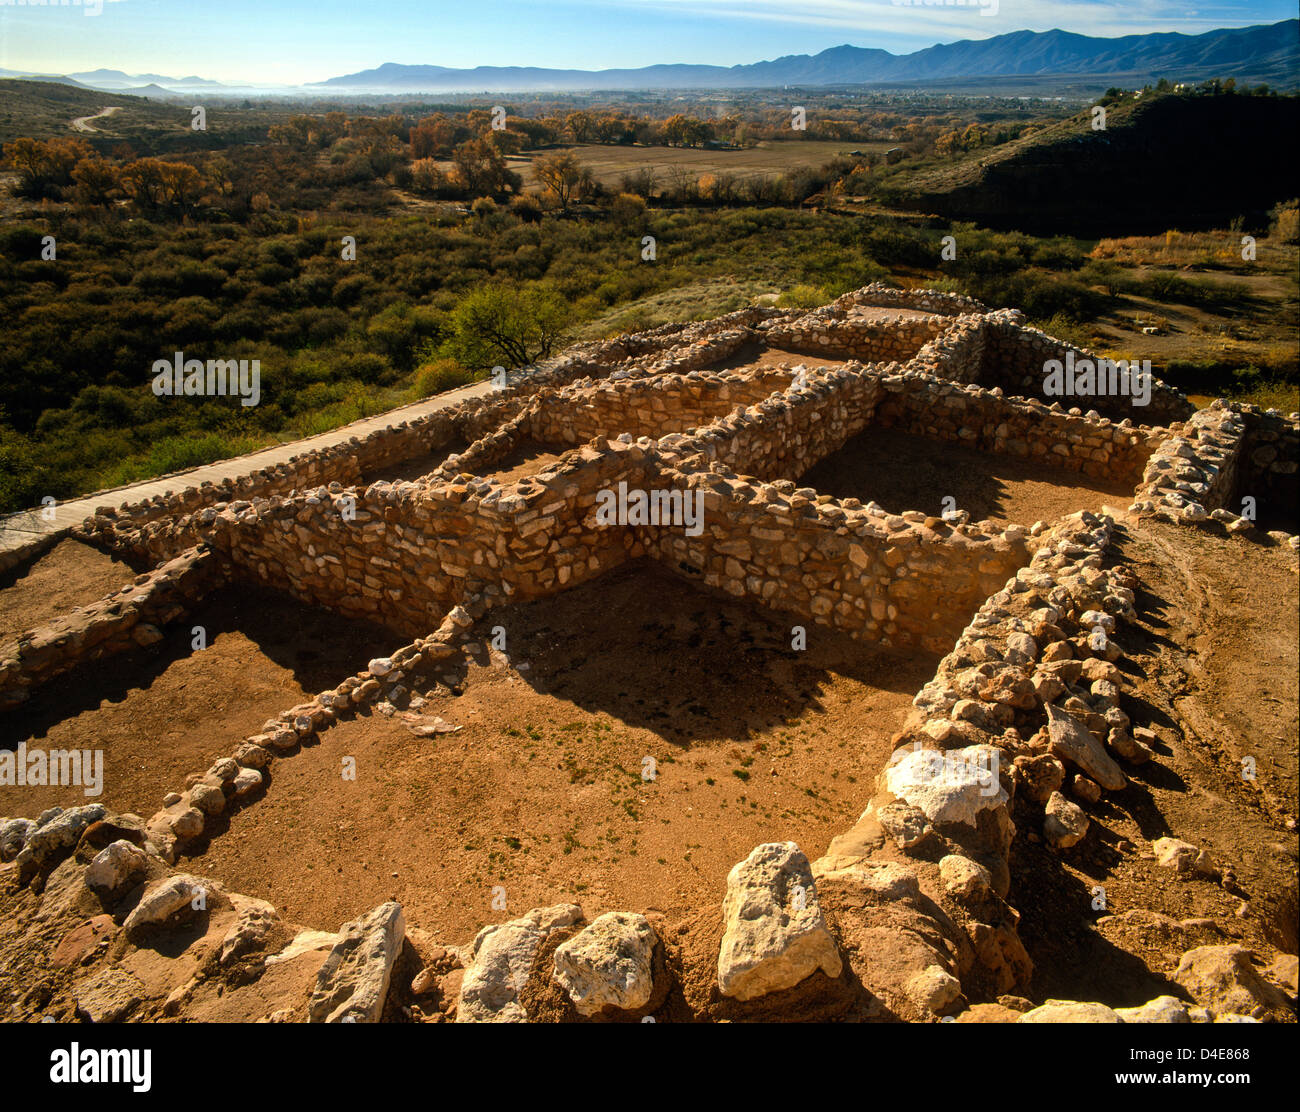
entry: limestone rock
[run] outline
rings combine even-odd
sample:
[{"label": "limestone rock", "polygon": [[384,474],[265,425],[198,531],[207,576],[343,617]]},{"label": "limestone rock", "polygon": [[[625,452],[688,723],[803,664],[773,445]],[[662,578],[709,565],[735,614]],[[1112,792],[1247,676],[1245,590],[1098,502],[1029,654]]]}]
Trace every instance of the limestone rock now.
[{"label": "limestone rock", "polygon": [[176,874],[159,882],[146,891],[140,901],[128,916],[123,925],[127,936],[133,938],[144,929],[161,926],[176,917],[182,920],[190,918],[202,907],[206,906],[210,892],[210,884],[188,874]]},{"label": "limestone rock", "polygon": [[1117,1012],[1100,1003],[1048,1000],[1045,1004],[1021,1015],[1017,1022],[1024,1023],[1119,1023],[1123,1022]]},{"label": "limestone rock", "polygon": [[905,850],[915,847],[935,833],[928,822],[924,812],[902,800],[895,800],[886,804],[875,812],[875,819],[888,836],[892,837],[898,847]]},{"label": "limestone rock", "polygon": [[235,895],[232,899],[237,910],[236,920],[223,939],[220,954],[220,963],[226,966],[250,952],[264,950],[271,939],[275,937],[281,924],[275,908],[269,903],[248,897]]},{"label": "limestone rock", "polygon": [[1065,780],[1066,770],[1060,761],[1045,752],[1032,756],[1022,756],[1015,758],[1015,765],[1019,771],[1025,792],[1032,800],[1045,804],[1052,794],[1061,788]]},{"label": "limestone rock", "polygon": [[308,1005],[309,1022],[378,1022],[383,1012],[394,966],[405,939],[405,923],[401,905],[389,900],[359,919],[343,925],[333,948],[318,972],[316,984]]},{"label": "limestone rock", "polygon": [[144,992],[144,985],[135,976],[118,966],[109,965],[74,990],[78,1014],[93,1023],[113,1023],[124,1019],[140,1001]]},{"label": "limestone rock", "polygon": [[967,748],[941,752],[933,750],[911,750],[886,770],[885,779],[886,788],[899,798],[921,810],[932,823],[958,823],[976,827],[980,811],[1003,806],[1008,798],[996,772],[1000,755],[992,746],[972,746]]},{"label": "limestone rock", "polygon": [[904,988],[905,993],[920,1011],[934,1015],[945,1015],[961,997],[961,986],[959,980],[937,965],[930,965],[926,969],[909,979]]},{"label": "limestone rock", "polygon": [[527,980],[538,946],[554,931],[576,924],[583,916],[578,905],[564,904],[543,909],[533,909],[524,917],[506,923],[489,925],[480,931],[471,946],[471,960],[463,976],[457,1010],[457,1022],[525,1022],[528,1016],[517,997]]},{"label": "limestone rock", "polygon": [[1187,1003],[1173,996],[1162,995],[1138,1007],[1114,1009],[1124,1023],[1192,1023]]},{"label": "limestone rock", "polygon": [[722,994],[746,1001],[799,984],[819,968],[830,978],[838,977],[843,967],[836,942],[826,925],[819,906],[808,859],[794,842],[761,844],[729,872],[723,907],[725,929],[718,962],[718,983]]},{"label": "limestone rock", "polygon": [[940,878],[948,894],[960,900],[978,901],[986,898],[990,891],[992,878],[989,870],[971,859],[958,855],[947,855],[940,860],[939,865]]},{"label": "limestone rock", "polygon": [[1051,750],[1053,754],[1073,764],[1106,790],[1119,791],[1128,784],[1125,775],[1099,742],[1087,728],[1071,715],[1053,705],[1046,706]]},{"label": "limestone rock", "polygon": [[0,861],[12,861],[24,847],[29,836],[38,828],[33,820],[22,818],[12,818],[0,825]]},{"label": "limestone rock", "polygon": [[1067,799],[1059,791],[1053,793],[1045,807],[1044,836],[1055,849],[1067,849],[1073,847],[1086,836],[1090,823],[1082,809]]},{"label": "limestone rock", "polygon": [[243,767],[235,776],[232,781],[236,797],[244,797],[260,788],[263,782],[263,775],[257,768]]},{"label": "limestone rock", "polygon": [[144,874],[148,867],[148,857],[143,850],[127,840],[119,840],[110,844],[98,853],[87,868],[84,879],[87,887],[97,895],[107,900],[113,900],[124,894],[140,875]]},{"label": "limestone rock", "polygon": [[60,857],[73,850],[85,829],[106,814],[106,808],[100,804],[92,804],[63,810],[28,835],[24,850],[30,853],[35,863],[42,867],[52,864]]},{"label": "limestone rock", "polygon": [[653,988],[652,961],[657,936],[645,916],[632,913],[612,912],[600,916],[580,932],[560,945],[554,953],[554,978],[566,991],[581,1015],[591,1016],[608,1007],[631,1011],[644,1007],[650,1000]]},{"label": "limestone rock", "polygon": [[1182,840],[1170,837],[1162,837],[1152,844],[1158,865],[1174,869],[1177,873],[1213,876],[1217,870],[1210,853]]},{"label": "limestone rock", "polygon": [[1271,1011],[1288,1009],[1289,1001],[1284,993],[1261,976],[1251,963],[1251,951],[1236,945],[1198,947],[1183,954],[1172,979],[1187,990],[1196,1001],[1216,1016],[1229,1013],[1262,1018]]},{"label": "limestone rock", "polygon": [[191,804],[206,815],[215,815],[220,813],[224,810],[226,801],[223,791],[216,786],[204,783],[196,783],[189,790]]}]

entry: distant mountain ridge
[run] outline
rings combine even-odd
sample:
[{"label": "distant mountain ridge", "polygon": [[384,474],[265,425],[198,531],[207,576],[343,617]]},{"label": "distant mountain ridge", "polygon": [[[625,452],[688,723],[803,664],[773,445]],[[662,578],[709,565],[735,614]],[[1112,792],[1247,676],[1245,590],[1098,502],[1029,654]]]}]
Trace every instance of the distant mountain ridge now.
[{"label": "distant mountain ridge", "polygon": [[334,78],[308,87],[337,90],[447,91],[680,89],[906,83],[987,76],[1166,76],[1173,80],[1195,80],[1215,76],[1293,85],[1300,79],[1300,19],[1268,25],[1216,30],[1193,36],[1170,32],[1099,38],[1057,30],[1045,32],[1017,31],[987,39],[935,45],[907,55],[894,55],[885,50],[842,45],[814,55],[795,55],[733,67],[663,64],[634,69],[584,70],[483,66],[467,69],[388,63],[370,70]]},{"label": "distant mountain ridge", "polygon": [[[479,66],[471,69],[393,63],[303,86],[276,86],[277,93],[338,94],[457,92],[664,90],[837,86],[842,85],[908,85],[987,78],[1077,77],[1131,86],[1164,77],[1174,81],[1196,81],[1216,77],[1293,89],[1300,87],[1300,18],[1267,25],[1215,30],[1196,35],[1165,32],[1102,39],[1060,30],[1011,32],[988,39],[939,44],[905,55],[845,44],[811,55],[790,55],[771,60],[733,66],[670,64],[596,71],[534,67]],[[252,89],[240,82],[224,83],[195,76],[175,78],[153,73],[131,75],[119,70],[105,68],[56,76],[0,68],[0,78],[28,78],[111,92],[157,95],[200,91],[230,95]]]}]

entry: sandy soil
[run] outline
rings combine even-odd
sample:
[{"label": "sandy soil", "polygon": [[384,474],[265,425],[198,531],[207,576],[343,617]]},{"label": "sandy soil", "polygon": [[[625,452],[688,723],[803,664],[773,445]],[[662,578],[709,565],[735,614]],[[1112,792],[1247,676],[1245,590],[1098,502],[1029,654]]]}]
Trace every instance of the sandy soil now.
[{"label": "sandy soil", "polygon": [[451,455],[464,451],[469,445],[461,440],[435,452],[423,454],[387,467],[378,468],[363,473],[361,481],[364,486],[382,480],[391,482],[402,481],[414,481],[435,470]]},{"label": "sandy soil", "polygon": [[[482,630],[505,629],[506,653],[485,646],[464,677],[455,677],[421,709],[461,728],[457,733],[419,739],[396,717],[362,717],[329,730],[320,743],[278,763],[266,798],[241,813],[193,864],[244,892],[274,900],[287,917],[326,930],[392,896],[402,901],[411,922],[445,942],[464,942],[483,924],[563,900],[580,900],[589,916],[611,909],[657,909],[673,915],[720,899],[729,868],[762,841],[794,839],[814,858],[862,809],[914,692],[934,672],[934,656],[893,657],[811,628],[807,650],[791,652],[789,624],[773,615],[705,594],[657,569],[638,565],[554,598],[502,609],[483,620]],[[343,757],[356,758],[356,781],[343,780]],[[506,909],[493,909],[493,888],[504,888]],[[654,760],[654,780],[642,779],[647,756]]]},{"label": "sandy soil", "polygon": [[[1217,537],[1157,524],[1120,538],[1116,558],[1136,568],[1144,586],[1137,599],[1141,621],[1119,634],[1129,655],[1124,666],[1137,688],[1124,704],[1135,725],[1149,725],[1161,738],[1156,762],[1131,769],[1127,790],[1087,809],[1094,827],[1080,847],[1059,858],[1034,839],[1032,821],[1017,813],[1017,827],[1026,833],[1013,846],[1011,903],[1022,912],[1020,935],[1036,961],[1035,996],[1099,1000],[1119,1007],[1135,1004],[1172,989],[1168,980],[1181,952],[1196,945],[1241,943],[1269,962],[1274,950],[1297,952],[1297,674],[1297,588],[1288,553],[1237,537]],[[1204,846],[1236,880],[1185,879],[1155,864],[1149,843],[1166,835]],[[1243,779],[1243,756],[1255,757],[1256,780]],[[1097,886],[1105,889],[1106,911],[1091,910]]]},{"label": "sandy soil", "polygon": [[946,507],[967,510],[973,519],[1030,525],[1039,520],[1050,521],[1080,509],[1099,510],[1104,503],[1122,507],[1131,502],[1134,484],[1105,482],[1079,473],[1052,469],[1041,464],[964,448],[945,442],[938,442],[897,429],[869,427],[796,481],[838,498],[855,497],[865,502],[874,500],[891,513],[916,510],[939,516],[945,508],[944,497],[956,499]]},{"label": "sandy soil", "polygon": [[[376,626],[346,620],[324,610],[308,608],[276,593],[242,586],[213,594],[188,620],[176,623],[158,645],[92,663],[49,682],[18,710],[0,716],[0,746],[12,749],[21,741],[42,749],[95,748],[104,750],[104,787],[98,802],[147,817],[159,807],[164,793],[183,788],[186,774],[203,772],[217,757],[232,753],[236,745],[270,718],[364,667],[368,659],[398,647],[403,639]],[[88,802],[82,787],[0,786],[0,815],[33,817],[51,805],[70,806]],[[207,630],[207,649],[192,650],[192,628],[198,624]]]},{"label": "sandy soil", "polygon": [[137,572],[127,562],[71,539],[65,539],[32,562],[0,575],[0,646],[13,640],[20,634],[62,616],[75,608],[95,602],[133,582]]},{"label": "sandy soil", "polygon": [[515,482],[523,478],[536,474],[549,464],[558,461],[564,450],[554,451],[532,441],[525,441],[519,445],[503,460],[494,466],[482,469],[480,473],[485,478],[493,478],[504,484]]},{"label": "sandy soil", "polygon": [[735,370],[747,370],[766,367],[774,367],[785,364],[791,367],[802,365],[809,368],[838,367],[845,361],[839,358],[826,358],[753,343],[745,345],[727,359],[709,367],[710,371]]}]

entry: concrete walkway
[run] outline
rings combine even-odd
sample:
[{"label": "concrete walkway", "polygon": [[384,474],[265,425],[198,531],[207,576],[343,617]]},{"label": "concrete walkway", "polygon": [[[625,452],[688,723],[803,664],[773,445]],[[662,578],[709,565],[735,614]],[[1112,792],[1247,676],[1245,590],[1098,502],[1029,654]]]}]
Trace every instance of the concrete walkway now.
[{"label": "concrete walkway", "polygon": [[138,502],[154,496],[178,492],[206,481],[217,483],[229,478],[236,479],[258,469],[274,466],[304,452],[345,442],[354,437],[363,437],[375,431],[429,414],[490,393],[493,388],[491,381],[483,381],[442,393],[418,402],[398,407],[316,436],[270,447],[237,457],[160,477],[97,492],[43,509],[34,509],[0,517],[0,556],[52,535],[62,534],[85,519],[99,506]]}]

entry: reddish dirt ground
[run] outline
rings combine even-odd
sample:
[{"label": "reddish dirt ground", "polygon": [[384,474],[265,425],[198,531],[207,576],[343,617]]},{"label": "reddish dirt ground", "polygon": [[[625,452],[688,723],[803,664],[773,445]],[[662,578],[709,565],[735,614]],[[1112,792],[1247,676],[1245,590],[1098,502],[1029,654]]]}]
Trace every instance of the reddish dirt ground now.
[{"label": "reddish dirt ground", "polygon": [[[192,864],[238,890],[274,900],[288,918],[328,930],[392,895],[404,904],[408,920],[446,942],[464,942],[482,925],[565,899],[581,902],[589,915],[631,907],[675,914],[719,900],[730,868],[761,841],[794,839],[814,858],[862,809],[915,690],[934,672],[934,656],[894,657],[811,628],[806,651],[790,650],[790,626],[779,616],[705,594],[657,569],[637,565],[551,599],[505,608],[483,619],[484,637],[498,625],[506,631],[506,653],[484,646],[464,677],[448,677],[460,696],[443,686],[424,710],[462,728],[457,733],[418,739],[397,717],[365,716],[328,730],[320,743],[276,764],[267,797],[234,817],[229,830]],[[356,782],[341,778],[345,756],[357,758]],[[497,885],[505,889],[506,910],[490,907]],[[656,761],[654,781],[641,779],[646,756]]]},{"label": "reddish dirt ground", "polygon": [[875,501],[894,514],[913,509],[934,515],[943,513],[946,497],[953,497],[956,509],[969,511],[971,519],[1030,525],[1039,520],[1050,521],[1084,508],[1097,512],[1105,504],[1123,508],[1131,502],[1135,484],[1107,482],[1074,472],[1049,468],[1040,463],[990,454],[911,434],[895,428],[869,427],[796,480],[799,484],[839,498],[855,497],[864,502]]},{"label": "reddish dirt ground", "polygon": [[550,463],[557,462],[565,449],[554,451],[547,447],[531,441],[525,441],[520,444],[503,460],[491,467],[483,469],[480,473],[484,478],[493,478],[503,484],[508,484],[537,473]]},{"label": "reddish dirt ground", "polygon": [[435,470],[451,455],[462,452],[469,446],[464,440],[459,440],[432,453],[426,453],[387,467],[377,468],[362,474],[361,485],[367,485],[379,481],[414,481]]},{"label": "reddish dirt ground", "polygon": [[744,346],[729,358],[709,367],[710,371],[733,370],[745,370],[763,367],[776,367],[784,364],[791,367],[802,365],[809,368],[836,367],[843,364],[843,358],[826,358],[753,343]]},{"label": "reddish dirt ground", "polygon": [[[242,586],[215,593],[186,620],[177,622],[160,644],[91,663],[41,686],[24,706],[0,717],[0,747],[13,749],[20,741],[39,749],[95,748],[104,750],[104,786],[98,802],[148,818],[167,792],[183,788],[186,774],[202,772],[270,718],[364,667],[368,659],[398,647],[403,639],[379,627],[343,619],[327,611],[306,607],[276,593]],[[89,802],[81,787],[0,786],[0,815],[33,817],[52,805],[69,806]],[[192,628],[198,624],[207,630],[207,648],[192,650]]]},{"label": "reddish dirt ground", "polygon": [[136,572],[127,562],[71,539],[65,539],[35,560],[0,575],[0,645],[10,642],[19,634],[62,616],[72,609],[98,601],[134,580]]}]

